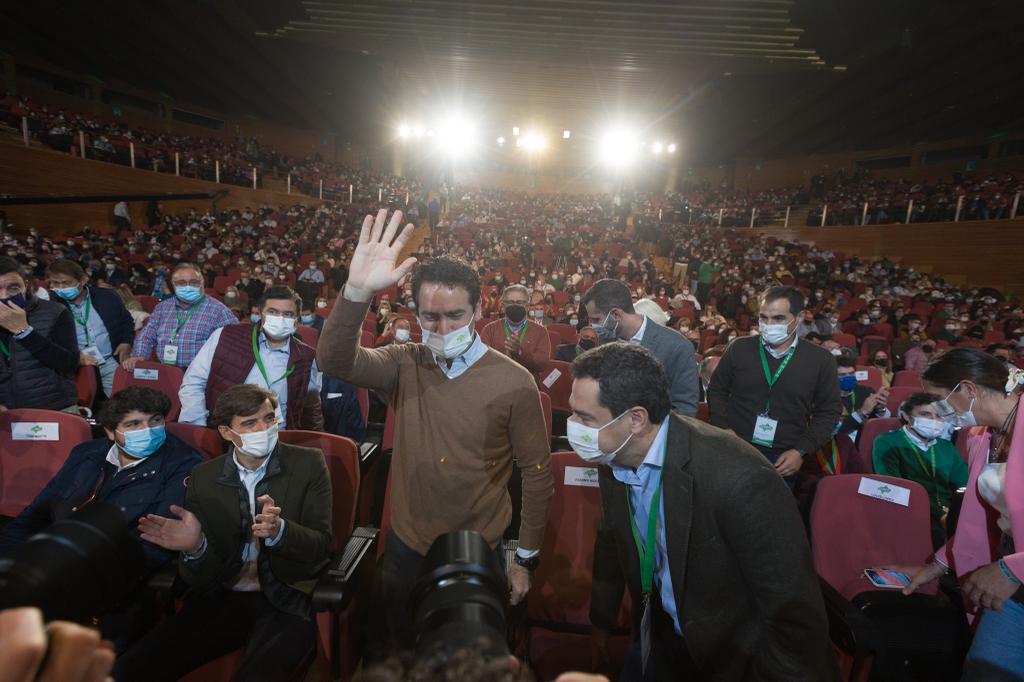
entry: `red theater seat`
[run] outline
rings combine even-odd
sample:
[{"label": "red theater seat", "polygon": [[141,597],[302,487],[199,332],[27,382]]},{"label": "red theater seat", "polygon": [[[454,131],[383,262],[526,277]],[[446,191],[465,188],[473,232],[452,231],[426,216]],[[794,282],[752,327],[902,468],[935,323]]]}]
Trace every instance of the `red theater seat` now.
[{"label": "red theater seat", "polygon": [[181,406],[178,394],[184,375],[183,370],[175,366],[153,361],[147,361],[139,360],[135,366],[134,370],[129,372],[119,365],[115,372],[112,389],[115,394],[129,386],[140,386],[154,389],[167,395],[171,401],[171,409],[166,418],[168,422],[176,421],[181,410]]}]

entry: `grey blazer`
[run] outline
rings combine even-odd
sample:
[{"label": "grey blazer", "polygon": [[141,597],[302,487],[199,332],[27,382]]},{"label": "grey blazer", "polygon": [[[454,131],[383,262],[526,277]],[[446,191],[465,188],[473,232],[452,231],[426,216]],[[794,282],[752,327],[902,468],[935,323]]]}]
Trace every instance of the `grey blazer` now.
[{"label": "grey blazer", "polygon": [[[753,446],[700,421],[671,414],[663,473],[663,501],[669,565],[685,642],[704,679],[719,682],[796,680],[826,682],[840,679],[830,644],[827,618],[806,535],[794,499],[781,477]],[[638,556],[630,528],[626,485],[614,478],[609,467],[601,466],[599,476],[603,510],[594,553],[591,619],[595,626],[612,629],[616,623],[624,585],[629,587],[634,606],[634,633],[639,632],[641,594]]]},{"label": "grey blazer", "polygon": [[650,350],[662,364],[668,379],[673,411],[679,414],[693,417],[697,416],[697,405],[699,401],[699,380],[694,348],[691,342],[675,330],[660,325],[648,319],[640,345]]}]

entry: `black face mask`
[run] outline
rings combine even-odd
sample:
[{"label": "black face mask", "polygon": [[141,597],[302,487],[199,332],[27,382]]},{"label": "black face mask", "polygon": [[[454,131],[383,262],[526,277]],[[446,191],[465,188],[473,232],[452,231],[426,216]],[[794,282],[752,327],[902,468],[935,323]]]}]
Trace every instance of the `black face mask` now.
[{"label": "black face mask", "polygon": [[591,339],[581,339],[578,344],[579,348],[585,351],[596,347],[597,343]]},{"label": "black face mask", "polygon": [[24,310],[26,307],[26,299],[24,295],[20,293],[5,299],[0,299],[1,300],[8,304],[12,304],[17,306]]},{"label": "black face mask", "polygon": [[515,304],[509,304],[505,306],[505,315],[509,322],[515,324],[519,324],[525,319],[527,311],[525,305]]},{"label": "black face mask", "polygon": [[879,358],[874,361],[874,364],[878,367],[887,367],[888,365],[888,361],[887,357],[886,359]]},{"label": "black face mask", "polygon": [[922,351],[927,355],[931,354],[934,350],[934,348],[930,346],[926,346],[922,348]]}]

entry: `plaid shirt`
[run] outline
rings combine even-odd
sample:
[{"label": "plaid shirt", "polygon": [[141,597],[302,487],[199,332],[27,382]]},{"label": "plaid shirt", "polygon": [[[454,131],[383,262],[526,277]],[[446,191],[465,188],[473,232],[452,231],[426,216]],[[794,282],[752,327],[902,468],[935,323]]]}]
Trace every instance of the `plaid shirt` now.
[{"label": "plaid shirt", "polygon": [[215,329],[238,322],[236,316],[221,302],[206,295],[197,309],[178,332],[178,315],[185,316],[189,312],[176,297],[165,300],[156,306],[144,327],[136,336],[132,351],[133,356],[148,359],[155,352],[157,361],[162,361],[164,347],[170,344],[178,347],[176,365],[184,369],[188,366]]}]

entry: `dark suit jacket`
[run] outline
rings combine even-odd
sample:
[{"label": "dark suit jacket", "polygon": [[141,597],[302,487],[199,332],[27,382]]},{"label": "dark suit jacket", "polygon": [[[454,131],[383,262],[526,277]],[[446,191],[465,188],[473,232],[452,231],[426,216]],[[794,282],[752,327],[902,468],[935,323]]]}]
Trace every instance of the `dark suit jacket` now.
[{"label": "dark suit jacket", "polygon": [[[110,337],[112,351],[124,343],[132,345],[135,335],[134,320],[116,291],[97,287],[88,287],[88,294],[91,298],[94,310],[100,317]],[[52,299],[69,307],[69,303],[55,295]]]},{"label": "dark suit jacket", "polygon": [[[256,486],[256,498],[268,493],[282,510],[281,517],[286,523],[282,540],[271,547],[260,541],[259,573],[264,594],[279,609],[300,615],[309,610],[307,601],[298,597],[311,594],[317,577],[328,561],[328,546],[331,540],[332,497],[330,481],[323,454],[317,449],[280,443],[270,457],[264,477]],[[230,583],[241,571],[243,546],[249,541],[253,515],[249,509],[248,498],[230,452],[194,468],[184,506],[199,518],[207,538],[208,548],[199,558],[191,560],[179,559],[180,575],[195,591],[202,592]]]},{"label": "dark suit jacket", "polygon": [[[671,415],[663,474],[663,495],[669,563],[685,642],[704,679],[717,682],[757,680],[806,680],[816,682],[838,680],[838,670],[830,646],[826,614],[807,539],[793,498],[784,482],[754,447],[718,429],[691,418]],[[641,602],[639,563],[628,517],[627,486],[614,478],[609,467],[601,467],[599,478],[603,504],[603,515],[595,548],[591,618],[595,626],[611,629],[615,624],[624,583],[630,590],[635,606]],[[634,633],[639,633],[640,609],[634,608]]]},{"label": "dark suit jacket", "polygon": [[662,364],[668,379],[673,411],[686,416],[696,417],[697,405],[699,398],[699,386],[698,371],[693,344],[677,331],[660,325],[649,319],[640,345],[650,350]]}]

